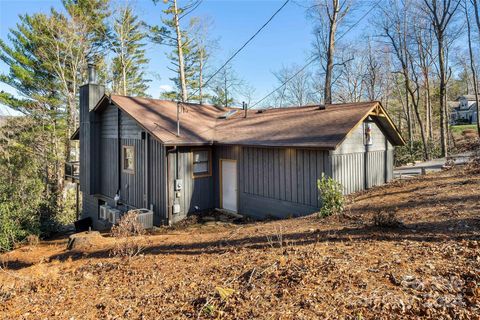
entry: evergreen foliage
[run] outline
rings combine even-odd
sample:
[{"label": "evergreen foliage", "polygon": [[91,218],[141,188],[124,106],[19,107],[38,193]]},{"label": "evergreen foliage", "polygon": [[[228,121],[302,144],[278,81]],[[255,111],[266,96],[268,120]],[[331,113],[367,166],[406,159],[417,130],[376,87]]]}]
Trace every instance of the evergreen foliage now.
[{"label": "evergreen foliage", "polygon": [[113,32],[111,36],[111,50],[115,53],[112,62],[112,69],[113,91],[122,95],[145,96],[149,81],[145,77],[144,67],[149,62],[145,55],[145,41],[146,35],[142,29],[143,25],[136,14],[135,16],[132,8],[128,6],[119,10],[119,14],[114,18],[113,27]]},{"label": "evergreen foliage", "polygon": [[325,176],[323,172],[321,178],[317,182],[317,186],[319,191],[322,204],[319,214],[320,217],[326,217],[335,214],[341,213],[344,208],[344,203],[345,201],[342,190],[343,188],[339,182],[330,177]]}]

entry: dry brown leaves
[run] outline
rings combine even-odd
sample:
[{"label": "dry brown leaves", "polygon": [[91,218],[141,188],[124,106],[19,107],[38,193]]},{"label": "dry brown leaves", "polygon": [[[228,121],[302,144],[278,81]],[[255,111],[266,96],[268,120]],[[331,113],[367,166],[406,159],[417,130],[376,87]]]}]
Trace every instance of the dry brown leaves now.
[{"label": "dry brown leaves", "polygon": [[[480,177],[458,169],[377,188],[356,197],[349,206],[348,219],[331,218],[323,220],[304,218],[239,226],[235,228],[201,229],[197,232],[191,226],[187,229],[150,237],[151,242],[140,255],[126,263],[117,257],[109,257],[109,250],[72,255],[52,248],[51,255],[39,262],[25,263],[37,251],[17,251],[9,254],[0,273],[0,319],[7,319],[316,319],[480,319]],[[380,208],[386,212],[393,207],[404,225],[400,228],[383,228],[371,226],[372,217]],[[46,255],[48,242],[37,245],[39,251]]]}]

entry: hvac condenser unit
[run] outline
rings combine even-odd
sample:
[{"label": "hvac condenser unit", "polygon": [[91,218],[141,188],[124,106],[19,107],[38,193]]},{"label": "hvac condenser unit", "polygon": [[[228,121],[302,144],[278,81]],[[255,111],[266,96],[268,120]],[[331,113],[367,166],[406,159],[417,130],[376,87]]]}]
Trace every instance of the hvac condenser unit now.
[{"label": "hvac condenser unit", "polygon": [[113,224],[117,224],[120,219],[120,217],[121,211],[117,209],[113,208],[109,208],[108,213],[108,221]]},{"label": "hvac condenser unit", "polygon": [[101,205],[99,208],[100,212],[99,213],[99,218],[102,220],[107,220],[108,218],[108,212],[110,208],[108,205]]},{"label": "hvac condenser unit", "polygon": [[138,212],[137,217],[137,221],[142,225],[144,229],[149,229],[153,228],[153,211],[152,211],[148,209],[137,209],[139,210],[135,210]]}]

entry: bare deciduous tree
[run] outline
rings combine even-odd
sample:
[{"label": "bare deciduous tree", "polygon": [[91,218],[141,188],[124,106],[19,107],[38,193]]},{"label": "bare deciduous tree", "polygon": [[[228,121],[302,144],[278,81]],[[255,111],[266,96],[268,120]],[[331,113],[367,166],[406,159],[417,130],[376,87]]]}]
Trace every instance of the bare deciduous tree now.
[{"label": "bare deciduous tree", "polygon": [[452,19],[455,15],[460,4],[460,0],[424,0],[423,2],[425,6],[424,10],[433,27],[433,29],[437,42],[437,54],[439,74],[439,91],[440,113],[440,135],[442,155],[447,157],[448,151],[447,104],[447,76],[446,47],[448,44],[446,38],[448,29],[451,24]]},{"label": "bare deciduous tree", "polygon": [[319,56],[323,61],[322,66],[325,72],[324,93],[324,104],[332,104],[332,81],[335,62],[336,36],[340,25],[345,19],[350,10],[351,0],[317,0],[313,8],[312,18],[316,20],[316,26],[314,32],[316,39],[315,46]]},{"label": "bare deciduous tree", "polygon": [[[300,71],[300,67],[296,65],[289,67],[283,67],[279,70],[273,73],[279,83],[285,83],[285,85],[279,90],[274,98],[275,106],[279,107],[294,106],[292,105],[299,106],[304,105],[310,102],[315,102],[315,90],[313,86],[313,78],[311,72],[307,70]],[[298,74],[294,77],[292,79],[293,74]],[[291,78],[292,78],[290,81],[286,81]]]}]

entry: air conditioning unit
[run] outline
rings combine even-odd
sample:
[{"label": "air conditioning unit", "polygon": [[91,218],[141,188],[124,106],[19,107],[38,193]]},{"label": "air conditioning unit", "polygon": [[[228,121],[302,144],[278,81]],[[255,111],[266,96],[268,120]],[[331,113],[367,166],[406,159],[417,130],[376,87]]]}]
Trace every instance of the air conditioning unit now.
[{"label": "air conditioning unit", "polygon": [[100,212],[99,213],[99,218],[102,220],[107,220],[108,218],[108,212],[110,208],[108,205],[101,205],[99,208]]},{"label": "air conditioning unit", "polygon": [[137,214],[137,220],[145,229],[149,229],[153,228],[153,211],[148,209],[139,209],[135,211],[139,214]]},{"label": "air conditioning unit", "polygon": [[108,213],[108,221],[112,224],[117,224],[120,219],[121,211],[117,209],[113,208],[109,208]]}]

